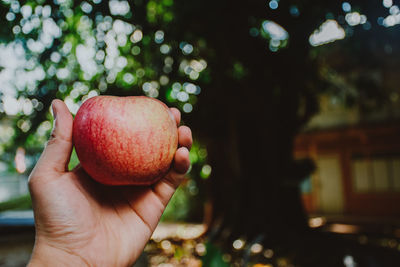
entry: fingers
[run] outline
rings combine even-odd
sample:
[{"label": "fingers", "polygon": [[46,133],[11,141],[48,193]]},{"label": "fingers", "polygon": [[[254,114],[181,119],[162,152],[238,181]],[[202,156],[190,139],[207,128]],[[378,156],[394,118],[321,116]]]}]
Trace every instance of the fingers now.
[{"label": "fingers", "polygon": [[62,173],[68,170],[68,165],[70,158],[72,150],[72,135],[73,119],[67,107],[63,101],[57,99],[52,102],[53,115],[54,117],[53,130],[51,136],[35,168],[37,170],[50,170]]},{"label": "fingers", "polygon": [[189,150],[185,147],[180,147],[175,154],[173,166],[166,176],[166,177],[157,182],[153,187],[153,190],[165,207],[174,193],[176,189],[183,180],[188,169],[190,165],[189,154]]},{"label": "fingers", "polygon": [[186,126],[180,126],[178,130],[178,140],[179,146],[185,147],[189,150],[190,150],[192,143],[192,134],[190,128]]},{"label": "fingers", "polygon": [[[178,148],[175,154],[172,169],[174,170],[173,174],[184,174],[187,172],[190,166],[189,151],[192,145],[192,134],[190,128],[186,126],[182,126],[178,128],[178,143],[180,148]],[[173,180],[172,183],[176,188],[179,185],[180,181],[174,182]],[[174,178],[175,175],[170,175],[171,177],[169,178]]]},{"label": "fingers", "polygon": [[167,204],[174,193],[176,189],[183,180],[190,166],[189,151],[192,144],[192,136],[190,128],[185,126],[181,126],[178,130],[179,135],[178,139],[180,148],[176,152],[174,158],[173,165],[167,176],[158,182],[153,186],[153,190],[158,196],[164,205],[168,205]]},{"label": "fingers", "polygon": [[[192,134],[190,128],[186,126],[180,126],[178,130],[178,134],[179,138],[178,143],[179,141],[179,146],[183,146],[188,148],[190,150],[192,143]],[[181,114],[179,110],[175,108],[170,108],[170,110],[175,119],[177,126],[179,126],[181,118]]]},{"label": "fingers", "polygon": [[174,159],[173,168],[177,174],[185,174],[188,170],[190,166],[189,153],[188,149],[185,147],[181,147],[176,151]]},{"label": "fingers", "polygon": [[175,119],[177,126],[179,126],[181,118],[181,114],[179,110],[175,108],[170,108],[170,110]]}]

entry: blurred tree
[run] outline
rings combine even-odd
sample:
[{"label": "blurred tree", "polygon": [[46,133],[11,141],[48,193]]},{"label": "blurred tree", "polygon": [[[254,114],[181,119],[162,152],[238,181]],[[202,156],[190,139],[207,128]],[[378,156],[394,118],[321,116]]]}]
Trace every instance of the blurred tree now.
[{"label": "blurred tree", "polygon": [[[0,11],[5,26],[0,30],[2,79],[0,115],[2,123],[1,151],[2,161],[12,163],[16,147],[25,146],[32,167],[51,128],[49,108],[52,98],[63,98],[73,114],[85,99],[99,94],[130,95],[144,94],[158,98],[181,109],[184,121],[192,127],[196,136],[207,149],[199,145],[190,153],[193,164],[191,175],[193,188],[203,186],[203,180],[209,188],[212,202],[212,222],[209,235],[212,241],[224,240],[230,246],[235,239],[242,238],[250,242],[287,242],[308,231],[307,220],[300,201],[299,184],[314,168],[310,160],[296,161],[292,154],[294,137],[318,110],[318,94],[330,92],[349,105],[358,105],[366,109],[375,109],[396,98],[391,91],[381,93],[379,78],[364,73],[376,73],[383,64],[393,66],[390,59],[399,52],[391,44],[397,42],[393,28],[398,22],[399,10],[378,2],[366,3],[359,1],[346,2],[305,0],[277,1],[210,1],[167,0],[101,1],[42,0],[32,1],[3,0]],[[318,45],[346,38],[325,46]]]},{"label": "blurred tree", "polygon": [[[308,232],[308,222],[301,203],[299,184],[315,167],[310,160],[297,161],[293,157],[293,139],[318,110],[318,95],[330,92],[348,105],[358,105],[362,109],[377,111],[388,103],[395,87],[382,93],[382,87],[390,87],[379,81],[374,81],[372,73],[382,75],[385,68],[392,67],[390,58],[399,51],[385,49],[393,40],[392,16],[397,16],[398,9],[382,6],[382,2],[366,3],[359,1],[346,2],[294,1],[203,1],[196,3],[185,1],[176,4],[176,28],[183,24],[188,31],[185,36],[202,36],[207,42],[206,57],[210,78],[197,103],[195,112],[188,118],[192,127],[206,140],[209,161],[212,167],[210,186],[213,204],[213,222],[209,235],[214,242],[220,241],[230,251],[237,241],[244,240],[247,252],[255,242],[274,247],[275,242],[285,246],[295,248],[295,254],[302,259],[314,249],[321,253],[309,257],[315,261],[305,266],[326,266],[326,257],[340,259],[329,250],[319,245],[321,240],[304,237]],[[320,48],[316,46],[340,39],[345,40]],[[336,83],[339,79],[344,80],[344,84]],[[339,266],[340,262],[336,262],[331,266]]]}]

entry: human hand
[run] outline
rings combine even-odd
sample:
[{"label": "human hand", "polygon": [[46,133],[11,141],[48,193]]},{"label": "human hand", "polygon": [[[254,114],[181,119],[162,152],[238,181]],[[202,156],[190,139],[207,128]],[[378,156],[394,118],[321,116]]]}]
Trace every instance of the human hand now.
[{"label": "human hand", "polygon": [[[190,165],[189,152],[192,142],[191,131],[187,126],[178,127],[179,145],[171,169],[165,177],[152,186],[106,186],[98,183],[89,177],[79,165],[72,171],[67,170],[72,148],[72,133],[73,119],[66,105],[61,100],[54,100],[52,104],[54,119],[54,129],[45,149],[29,178],[29,187],[33,204],[36,231],[35,244],[31,260],[28,266],[129,266],[133,264],[142,252],[145,245],[152,235],[167,204],[182,180]],[[170,111],[174,116],[178,126],[180,122],[180,112],[172,107]]]}]

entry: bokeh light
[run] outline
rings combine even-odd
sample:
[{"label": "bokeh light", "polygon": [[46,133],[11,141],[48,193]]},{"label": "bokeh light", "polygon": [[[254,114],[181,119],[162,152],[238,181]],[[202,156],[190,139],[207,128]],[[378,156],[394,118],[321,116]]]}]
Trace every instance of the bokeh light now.
[{"label": "bokeh light", "polygon": [[318,29],[312,33],[309,39],[310,44],[313,46],[317,46],[336,41],[337,40],[344,39],[346,35],[344,29],[338,24],[336,20],[327,20]]},{"label": "bokeh light", "polygon": [[276,0],[273,0],[269,1],[269,7],[272,9],[277,9],[279,5],[278,1]]}]

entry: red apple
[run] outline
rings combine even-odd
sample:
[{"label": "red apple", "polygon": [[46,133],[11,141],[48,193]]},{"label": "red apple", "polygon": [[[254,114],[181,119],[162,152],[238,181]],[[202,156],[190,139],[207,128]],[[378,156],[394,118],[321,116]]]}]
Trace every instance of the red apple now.
[{"label": "red apple", "polygon": [[120,97],[112,96],[98,96],[89,99],[83,103],[75,117],[73,127],[73,140],[78,157],[83,168],[92,178],[101,183],[109,185],[148,185],[154,183],[165,175],[169,169],[177,148],[178,134],[176,123],[172,114],[164,103],[152,98],[141,96]]}]

